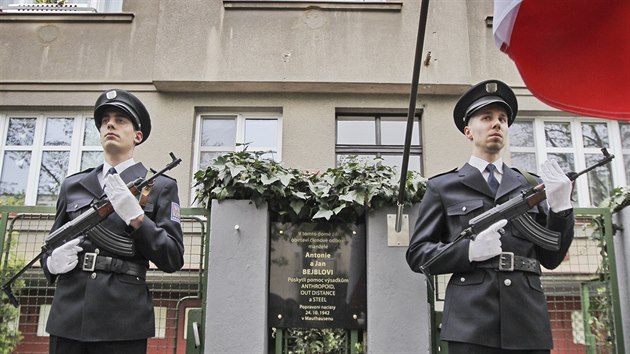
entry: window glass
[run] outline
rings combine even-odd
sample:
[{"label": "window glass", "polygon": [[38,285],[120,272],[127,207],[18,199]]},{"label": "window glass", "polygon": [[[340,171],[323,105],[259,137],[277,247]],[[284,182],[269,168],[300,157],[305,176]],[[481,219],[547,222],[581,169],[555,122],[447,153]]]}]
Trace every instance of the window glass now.
[{"label": "window glass", "polygon": [[338,120],[337,125],[337,144],[346,144],[350,145],[354,144],[361,145],[371,145],[376,144],[376,140],[375,123],[373,118],[367,118],[362,120]]},{"label": "window glass", "polygon": [[510,146],[515,147],[534,147],[534,139],[533,124],[530,120],[529,122],[515,122],[510,126],[509,131],[509,136]]},{"label": "window glass", "polygon": [[[349,156],[357,156],[360,161],[366,161],[370,163],[375,163],[374,158],[377,157],[381,159],[378,163],[394,167],[397,173],[401,172],[404,147],[406,137],[407,117],[403,115],[381,114],[368,114],[364,116],[357,114],[356,116],[344,115],[337,116],[337,139],[336,152],[338,165]],[[413,121],[413,128],[410,151],[408,169],[421,172],[421,153],[420,124],[417,118]]]},{"label": "window glass", "polygon": [[582,127],[583,141],[584,147],[591,147],[598,148],[609,147],[608,129],[606,123],[582,123]]},{"label": "window glass", "polygon": [[233,118],[212,118],[210,119],[202,119],[201,144],[202,146],[217,147],[227,147],[231,149],[235,146],[236,130],[236,120]]},{"label": "window glass", "polygon": [[[402,155],[386,155],[384,154],[380,156],[383,160],[383,164],[394,167],[396,170],[398,175],[400,174],[402,167]],[[409,155],[408,170],[420,171],[420,158],[421,157],[417,156]]]},{"label": "window glass", "polygon": [[81,160],[80,170],[84,170],[88,168],[91,168],[99,166],[103,161],[103,155],[102,151],[86,151],[82,153]]},{"label": "window glass", "polygon": [[630,124],[625,123],[621,123],[623,124],[620,124],[620,131],[621,135],[622,147],[625,149],[630,149]]},{"label": "window glass", "polygon": [[47,118],[46,121],[46,126],[44,140],[44,145],[49,146],[67,146],[71,145],[73,128],[74,120],[73,118]]},{"label": "window glass", "polygon": [[258,147],[275,147],[277,144],[278,126],[277,128],[278,122],[274,119],[246,119],[245,134],[245,143],[249,143],[249,147],[255,148]]},{"label": "window glass", "polygon": [[572,137],[570,127],[570,123],[558,122],[545,122],[544,126],[545,130],[545,139],[547,147],[572,147]]},{"label": "window glass", "polygon": [[42,159],[38,188],[37,205],[54,205],[56,201],[56,196],[58,195],[61,184],[67,173],[70,153],[66,151],[45,151],[42,155]]},{"label": "window glass", "polygon": [[630,124],[624,123],[619,123],[620,130],[621,140],[623,152],[623,158],[625,170],[626,179],[626,183],[630,183]]},{"label": "window glass", "polygon": [[84,146],[100,146],[100,134],[98,129],[96,128],[95,123],[93,118],[88,118],[85,123],[85,127],[83,141]]},{"label": "window glass", "polygon": [[[400,145],[405,143],[407,122],[399,120],[389,120],[383,119],[380,124],[381,128],[381,144],[386,145]],[[413,131],[411,143],[413,145],[420,145],[419,133],[419,122],[415,121],[413,125]]]},{"label": "window glass", "polygon": [[525,152],[512,152],[511,155],[511,165],[519,168],[520,169],[524,169],[525,171],[534,172],[538,171],[538,165],[536,161],[536,154],[532,152],[533,153]]},{"label": "window glass", "polygon": [[226,152],[203,152],[200,154],[200,158],[199,169],[205,170],[210,164],[212,160],[218,156],[222,155]]},{"label": "window glass", "polygon": [[557,161],[562,170],[566,172],[571,171],[575,171],[574,155],[571,153],[548,153],[547,156],[548,159],[553,159]]},{"label": "window glass", "polygon": [[43,304],[45,305],[40,305],[39,312],[37,328],[37,336],[46,337],[50,336],[46,330],[46,326],[50,313],[51,305],[47,304]]},{"label": "window glass", "polygon": [[2,176],[0,180],[0,195],[5,196],[11,196],[19,198],[24,198],[28,181],[28,176],[31,160],[31,151],[6,151],[4,155],[2,171]]},{"label": "window glass", "polygon": [[[606,198],[610,196],[613,184],[612,175],[612,165],[607,164],[587,173],[589,192],[592,205],[596,206]],[[585,154],[586,166],[591,166],[596,164],[602,158],[602,154]]]},{"label": "window glass", "polygon": [[36,124],[36,118],[10,118],[9,123],[7,134],[6,145],[21,146],[29,146],[33,145],[33,142]]}]

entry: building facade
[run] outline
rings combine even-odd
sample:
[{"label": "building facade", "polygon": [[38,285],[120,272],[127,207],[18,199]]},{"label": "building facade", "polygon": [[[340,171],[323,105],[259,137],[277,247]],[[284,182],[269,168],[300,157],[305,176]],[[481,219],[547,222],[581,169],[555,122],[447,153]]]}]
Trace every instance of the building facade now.
[{"label": "building facade", "polygon": [[[22,205],[53,205],[64,176],[101,163],[100,145],[92,117],[94,103],[100,92],[112,88],[126,89],[137,95],[147,106],[154,126],[150,138],[136,150],[136,158],[157,170],[170,161],[169,151],[183,159],[183,163],[169,174],[178,180],[182,206],[194,206],[194,174],[220,153],[241,149],[260,150],[287,166],[312,171],[324,171],[346,155],[381,156],[386,163],[400,166],[421,1],[415,0],[338,0],[334,1],[254,0],[67,0],[64,6],[33,7],[29,0],[1,0],[0,21],[0,202]],[[580,207],[597,205],[616,186],[627,185],[630,178],[626,154],[630,154],[630,126],[619,122],[576,116],[552,108],[535,99],[524,85],[513,62],[495,47],[492,32],[493,1],[489,0],[453,1],[433,1],[429,8],[411,153],[410,166],[426,177],[461,166],[470,154],[469,143],[452,124],[452,111],[458,97],[473,84],[494,77],[512,85],[519,100],[519,117],[511,130],[510,147],[505,152],[504,160],[536,172],[539,163],[552,156],[567,170],[581,170],[599,157],[602,146],[618,156],[607,169],[599,170],[577,181],[574,198]]]}]

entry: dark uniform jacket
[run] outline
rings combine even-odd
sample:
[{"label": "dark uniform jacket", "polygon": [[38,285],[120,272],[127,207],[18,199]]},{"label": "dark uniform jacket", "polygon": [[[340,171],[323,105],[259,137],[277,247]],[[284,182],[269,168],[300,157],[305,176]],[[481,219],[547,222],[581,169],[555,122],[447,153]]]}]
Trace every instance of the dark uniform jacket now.
[{"label": "dark uniform jacket", "polygon": [[[441,331],[441,340],[470,343],[506,349],[549,349],[553,347],[548,310],[540,278],[537,274],[519,271],[507,272],[476,267],[477,262],[470,262],[468,256],[470,240],[466,239],[456,244],[428,269],[432,275],[453,273],[446,290],[445,303]],[[486,181],[476,167],[466,164],[458,171],[453,171],[434,177],[428,181],[426,191],[420,206],[419,216],[406,255],[408,263],[413,271],[420,272],[420,267],[447,244],[454,240],[468,225],[470,219],[531,187],[524,176],[504,165],[502,180],[495,199]],[[563,260],[573,239],[574,213],[565,217],[549,212],[545,201],[528,212],[539,223],[552,230],[561,232],[560,251],[551,251],[542,249],[523,237],[509,222],[501,239],[503,251],[539,260],[544,267],[550,269],[556,268]]]},{"label": "dark uniform jacket", "polygon": [[[149,260],[164,272],[175,272],[183,267],[183,237],[180,224],[178,191],[176,182],[169,177],[159,176],[156,180],[144,209],[145,217],[140,228],[136,230],[129,226],[114,212],[103,222],[109,231],[132,238],[135,245],[135,254],[131,257],[121,257],[100,249],[87,238],[79,245],[84,249],[79,254],[79,264],[70,272],[53,276],[44,266],[44,272],[51,283],[57,282],[46,331],[52,335],[83,341],[106,341],[143,339],[154,336],[154,316],[152,300],[145,279],[130,275],[96,270],[91,272],[82,270],[82,257],[87,252],[97,252],[102,256],[109,256],[128,261],[149,268]],[[52,232],[90,208],[90,203],[104,194],[98,180],[98,175],[102,170],[102,165],[68,177],[62,184],[57,204],[56,217]],[[140,162],[123,171],[120,176],[127,184],[139,177],[145,177],[147,170]],[[45,266],[47,255],[42,259]]]}]

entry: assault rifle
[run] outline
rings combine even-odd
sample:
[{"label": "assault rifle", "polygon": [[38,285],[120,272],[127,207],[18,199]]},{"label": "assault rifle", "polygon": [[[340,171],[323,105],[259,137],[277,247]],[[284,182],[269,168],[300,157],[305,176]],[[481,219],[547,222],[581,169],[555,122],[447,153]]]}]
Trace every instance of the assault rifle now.
[{"label": "assault rifle", "polygon": [[[91,240],[98,246],[106,250],[122,255],[130,256],[134,254],[133,240],[127,237],[110,232],[99,224],[111,214],[114,212],[113,206],[105,195],[92,203],[89,210],[85,211],[81,215],[65,224],[47,236],[43,246],[41,252],[11,278],[2,286],[2,290],[6,293],[12,305],[18,307],[19,303],[12,291],[11,286],[22,274],[31,267],[47,252],[51,252],[58,247],[71,240],[84,235]],[[157,177],[177,166],[182,160],[178,158],[171,152],[169,154],[172,160],[167,166],[160,171],[155,173],[149,178],[139,178],[127,185],[132,194],[136,196],[141,193],[143,188],[152,185]]]},{"label": "assault rifle", "polygon": [[[476,217],[469,221],[469,227],[462,231],[455,240],[442,249],[430,259],[419,268],[428,278],[429,273],[428,269],[435,261],[445,254],[448,249],[458,242],[464,239],[469,239],[474,240],[477,234],[490,226],[499,220],[506,219],[512,222],[513,227],[517,229],[523,236],[533,243],[543,248],[556,251],[560,249],[560,233],[545,228],[536,222],[527,212],[529,210],[537,205],[546,199],[545,188],[544,184],[539,184],[529,189],[522,191],[520,195],[512,198],[504,203],[500,204]],[[602,160],[578,173],[574,172],[567,173],[568,180],[573,181],[581,175],[586,173],[596,168],[609,163],[614,157],[614,155],[609,154],[606,148],[601,149],[604,156]]]}]

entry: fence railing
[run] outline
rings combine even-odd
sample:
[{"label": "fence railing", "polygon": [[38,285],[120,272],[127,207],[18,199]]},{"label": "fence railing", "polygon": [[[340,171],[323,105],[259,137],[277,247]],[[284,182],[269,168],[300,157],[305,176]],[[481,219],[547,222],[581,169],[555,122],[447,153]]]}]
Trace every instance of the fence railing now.
[{"label": "fence railing", "polygon": [[[156,337],[149,339],[148,353],[180,354],[186,352],[186,321],[190,309],[202,308],[203,293],[206,289],[204,277],[209,228],[208,219],[209,215],[208,210],[197,208],[182,208],[182,228],[184,233],[185,259],[183,270],[170,274],[161,272],[152,264],[147,274],[147,283],[154,301],[156,320]],[[0,210],[0,248],[2,273],[5,277],[13,270],[17,271],[27,262],[38,255],[54,220],[55,210],[51,207],[38,207],[2,206]],[[20,303],[19,316],[13,324],[18,328],[22,337],[14,353],[48,353],[48,334],[44,331],[54,292],[54,285],[49,285],[38,262],[33,267],[24,273],[13,289]]]},{"label": "fence railing", "polygon": [[[575,208],[576,220],[574,240],[564,261],[559,267],[553,270],[543,269],[542,281],[549,309],[554,345],[553,354],[576,353],[625,353],[621,316],[620,300],[613,237],[615,232],[610,210],[605,208]],[[445,289],[451,275],[439,275],[435,279],[436,288],[429,295],[432,311],[433,353],[448,353],[447,345],[439,340],[439,332]]]}]

